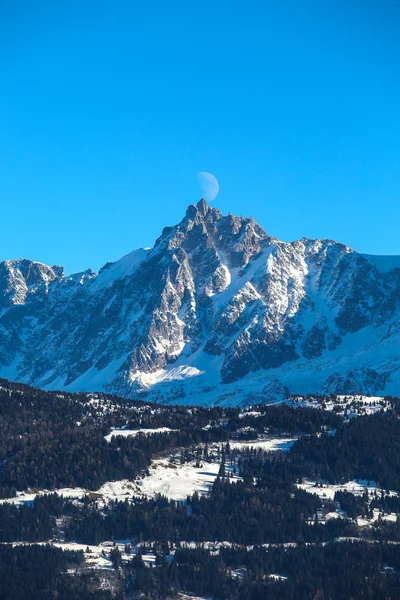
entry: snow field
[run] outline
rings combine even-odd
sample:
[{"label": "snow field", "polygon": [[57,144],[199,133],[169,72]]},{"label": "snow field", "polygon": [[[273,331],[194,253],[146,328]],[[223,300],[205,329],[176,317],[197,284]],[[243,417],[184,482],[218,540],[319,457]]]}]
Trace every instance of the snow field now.
[{"label": "snow field", "polygon": [[[319,497],[334,501],[335,492],[342,491],[353,493],[354,495],[361,496],[366,488],[367,488],[369,492],[376,489],[376,482],[372,480],[360,480],[350,481],[344,484],[317,484],[313,481],[309,481],[305,480],[303,483],[295,484],[299,488],[310,493],[317,494]],[[390,492],[394,495],[398,494],[395,492]]]},{"label": "snow field", "polygon": [[113,437],[121,436],[124,437],[136,437],[139,433],[147,436],[159,433],[166,433],[170,432],[175,431],[167,427],[163,427],[159,428],[150,429],[152,428],[144,429],[129,429],[119,428],[121,429],[116,428],[111,431],[112,432],[105,437],[106,441],[110,442]]},{"label": "snow field", "polygon": [[230,440],[229,443],[231,450],[241,450],[260,449],[264,451],[276,452],[277,451],[283,451],[287,452],[292,447],[294,443],[298,438],[267,438],[263,439],[259,439],[247,441]]},{"label": "snow field", "polygon": [[167,457],[154,462],[150,468],[150,475],[136,482],[139,493],[149,497],[153,497],[159,494],[163,495],[172,500],[183,501],[189,496],[193,495],[196,491],[200,494],[205,494],[210,490],[218,474],[220,466],[219,462],[206,462],[202,461],[200,467],[196,467],[195,461],[183,464],[184,465],[172,463]]}]

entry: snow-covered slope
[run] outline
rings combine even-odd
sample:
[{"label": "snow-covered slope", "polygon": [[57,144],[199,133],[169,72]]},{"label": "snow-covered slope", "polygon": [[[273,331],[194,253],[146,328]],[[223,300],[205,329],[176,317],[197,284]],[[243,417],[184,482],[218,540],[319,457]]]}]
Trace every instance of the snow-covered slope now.
[{"label": "snow-covered slope", "polygon": [[106,264],[96,276],[91,270],[67,277],[60,267],[51,267],[25,260],[0,262],[0,375],[50,389],[60,388],[75,391],[105,390],[130,397],[144,391],[163,402],[244,404],[258,398],[281,399],[290,392],[385,393],[397,394],[400,387],[400,261],[360,255],[344,245],[330,240],[301,240],[286,244],[270,236],[252,219],[224,216],[201,200],[197,205],[189,207],[184,218],[177,226],[165,228],[152,249],[134,251],[116,262]]}]

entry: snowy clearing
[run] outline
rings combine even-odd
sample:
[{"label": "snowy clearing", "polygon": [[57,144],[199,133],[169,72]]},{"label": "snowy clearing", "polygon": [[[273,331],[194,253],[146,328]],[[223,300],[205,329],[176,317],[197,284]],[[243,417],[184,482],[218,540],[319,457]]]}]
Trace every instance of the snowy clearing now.
[{"label": "snowy clearing", "polygon": [[52,490],[39,490],[17,491],[15,497],[10,498],[6,498],[0,499],[0,504],[7,503],[18,505],[25,503],[30,503],[34,501],[37,496],[41,496],[55,493],[65,498],[78,499],[83,498],[85,494],[90,493],[82,488],[79,487],[75,488],[63,488]]},{"label": "snowy clearing", "polygon": [[139,433],[147,436],[159,433],[166,433],[176,431],[171,429],[167,427],[162,427],[158,428],[150,429],[152,428],[144,429],[123,429],[125,428],[117,429],[117,428],[112,430],[111,433],[105,436],[106,441],[110,442],[113,437],[121,436],[124,437],[136,437]]},{"label": "snowy clearing", "polygon": [[196,490],[200,494],[207,493],[210,489],[219,472],[220,465],[216,462],[202,462],[200,467],[196,467],[195,461],[181,465],[172,463],[169,459],[161,459],[154,462],[150,469],[150,475],[136,482],[139,493],[151,497],[161,494],[173,500],[186,500],[187,496],[193,495]]},{"label": "snowy clearing", "polygon": [[[310,493],[316,494],[320,497],[330,500],[334,500],[335,493],[340,491],[349,492],[357,496],[361,496],[367,487],[369,492],[374,491],[376,489],[376,482],[372,480],[356,480],[347,482],[344,484],[320,484],[313,481],[305,481],[302,483],[296,485],[298,488]],[[391,492],[392,495],[397,495],[397,492]]]},{"label": "snowy clearing", "polygon": [[264,439],[258,439],[247,441],[242,441],[230,440],[229,443],[231,450],[241,450],[260,449],[264,451],[269,451],[273,452],[278,451],[283,451],[287,452],[292,447],[294,443],[299,438],[268,438]]},{"label": "snowy clearing", "polygon": [[259,411],[251,410],[245,410],[239,414],[239,418],[242,419],[246,417],[258,417],[263,415],[266,414]]},{"label": "snowy clearing", "polygon": [[[340,484],[321,484],[310,481],[306,481],[300,484],[296,484],[297,487],[307,492],[316,494],[322,499],[333,501],[336,492],[342,491],[351,493],[357,496],[362,496],[367,489],[371,500],[376,493],[380,494],[380,488],[377,488],[375,480],[355,480]],[[374,507],[373,514],[370,518],[357,517],[356,522],[359,527],[364,527],[372,525],[381,520],[384,521],[397,522],[397,514],[393,513],[385,513]],[[322,510],[317,511],[318,521],[321,523],[325,523],[331,519],[344,518],[348,515],[342,510],[338,502],[335,511],[324,514]],[[398,496],[398,492],[394,491],[389,491],[387,495],[392,496]],[[309,522],[315,522],[313,517]]]},{"label": "snowy clearing", "polygon": [[373,509],[373,517],[370,519],[363,518],[361,517],[357,517],[357,526],[362,527],[368,526],[377,522],[381,520],[383,521],[395,523],[397,520],[397,514],[393,513],[388,513],[384,514],[380,513],[378,509]]},{"label": "snowy clearing", "polygon": [[[78,500],[84,498],[87,494],[93,497],[101,504],[108,504],[112,501],[122,501],[137,496],[155,497],[158,493],[174,500],[184,500],[196,492],[203,494],[209,491],[219,472],[220,462],[217,452],[222,444],[210,444],[209,450],[214,460],[206,462],[202,461],[201,466],[197,467],[195,460],[181,465],[179,455],[167,458],[161,458],[153,461],[149,468],[149,475],[131,481],[127,479],[106,482],[98,490],[90,490],[79,487],[48,490],[36,490],[32,489],[17,492],[15,497],[0,499],[0,503],[9,503],[19,505],[33,502],[36,497],[54,493],[67,498]],[[271,437],[257,439],[249,441],[229,440],[230,450],[244,451],[253,449],[273,452],[289,450],[297,438]],[[106,438],[109,442],[114,435],[134,436],[141,432],[150,435],[154,433],[174,431],[165,427],[157,429],[142,429],[136,430],[114,429]],[[308,484],[312,493],[319,493],[312,482]],[[226,471],[233,471],[227,464]]]},{"label": "snowy clearing", "polygon": [[149,475],[131,481],[126,479],[106,482],[99,489],[94,491],[81,488],[67,488],[51,490],[32,490],[17,492],[16,496],[12,498],[0,499],[0,503],[9,503],[18,505],[33,502],[36,497],[48,494],[55,493],[67,498],[80,499],[87,495],[94,497],[100,504],[108,504],[112,501],[122,501],[137,496],[154,497],[158,494],[164,495],[170,499],[185,501],[188,495],[193,495],[196,491],[200,494],[208,493],[218,474],[220,466],[220,462],[202,462],[200,466],[196,468],[196,462],[192,461],[184,464],[179,464],[179,459],[175,459],[167,458],[159,459],[153,462],[149,469]]}]

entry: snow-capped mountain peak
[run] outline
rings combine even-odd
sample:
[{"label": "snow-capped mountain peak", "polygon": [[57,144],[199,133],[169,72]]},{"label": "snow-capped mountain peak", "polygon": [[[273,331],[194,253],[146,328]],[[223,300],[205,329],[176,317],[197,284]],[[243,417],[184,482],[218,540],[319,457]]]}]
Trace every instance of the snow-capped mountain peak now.
[{"label": "snow-capped mountain peak", "polygon": [[361,255],[336,241],[303,239],[290,243],[282,242],[268,235],[253,219],[222,214],[201,199],[198,204],[189,206],[182,221],[174,227],[165,227],[153,247],[134,251],[113,263],[107,263],[97,275],[90,270],[67,277],[61,268],[23,260],[0,262],[0,375],[44,387],[77,390],[106,390],[130,396],[144,389],[164,401],[213,402],[235,403],[255,394],[277,395],[292,392],[322,391],[380,393],[384,391],[395,393],[399,379],[400,319],[399,311],[400,263],[393,259],[384,261]]}]

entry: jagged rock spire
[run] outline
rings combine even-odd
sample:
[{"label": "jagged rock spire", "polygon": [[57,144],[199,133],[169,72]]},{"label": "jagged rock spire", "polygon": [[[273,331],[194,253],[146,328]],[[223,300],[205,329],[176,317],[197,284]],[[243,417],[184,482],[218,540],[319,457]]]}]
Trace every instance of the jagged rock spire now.
[{"label": "jagged rock spire", "polygon": [[186,211],[186,217],[190,219],[194,219],[199,216],[202,217],[206,216],[211,209],[207,203],[202,197],[199,202],[195,205],[189,205],[189,206]]},{"label": "jagged rock spire", "polygon": [[208,212],[210,209],[209,205],[207,203],[202,197],[199,202],[198,202],[196,206],[198,211],[205,216]]}]

